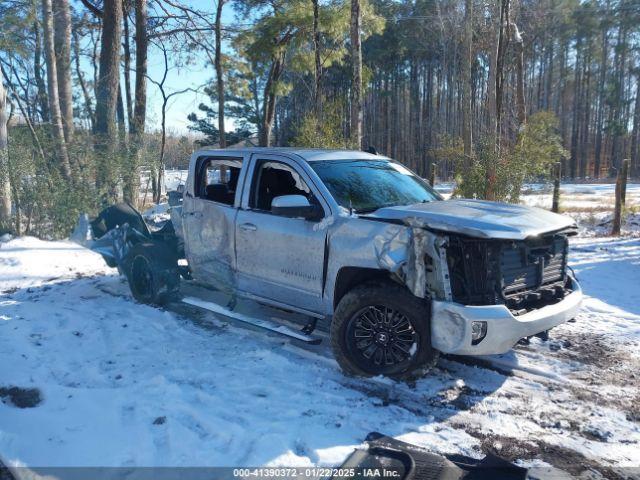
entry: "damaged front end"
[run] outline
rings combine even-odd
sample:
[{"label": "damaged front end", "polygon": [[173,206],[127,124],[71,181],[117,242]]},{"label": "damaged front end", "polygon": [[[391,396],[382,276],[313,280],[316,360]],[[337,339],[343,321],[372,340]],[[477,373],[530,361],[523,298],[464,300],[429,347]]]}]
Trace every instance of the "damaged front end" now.
[{"label": "damaged front end", "polygon": [[568,251],[568,240],[566,235],[560,233],[536,237],[527,240],[509,241],[487,240],[451,235],[448,242],[447,261],[450,272],[453,300],[464,305],[490,305],[503,304],[509,308],[511,312],[517,315],[558,302],[571,292],[571,283],[568,277],[567,255]]},{"label": "damaged front end", "polygon": [[582,293],[579,285],[570,273],[567,263],[568,245],[567,232],[557,232],[521,240],[489,240],[472,238],[460,235],[450,235],[448,239],[447,262],[451,280],[452,301],[433,300],[432,305],[432,341],[435,348],[448,353],[478,355],[506,353],[522,338],[542,333],[575,317],[581,304]]},{"label": "damaged front end", "polygon": [[405,285],[416,296],[420,298],[436,298],[444,300],[451,300],[451,293],[445,246],[447,241],[446,236],[436,234],[426,229],[424,223],[419,219],[407,218],[402,225],[395,223],[386,225],[374,238],[374,244],[377,261],[379,267],[390,272],[393,278],[400,283]]},{"label": "damaged front end", "polygon": [[521,338],[540,333],[572,318],[577,314],[582,296],[579,285],[570,274],[567,262],[568,248],[568,235],[573,234],[573,229],[532,236],[524,239],[497,239],[479,238],[460,233],[433,231],[425,219],[412,217],[403,220],[401,228],[397,219],[375,238],[376,252],[379,266],[391,272],[394,278],[405,285],[415,296],[431,300],[431,323],[433,347],[446,353],[474,355],[505,353]]}]

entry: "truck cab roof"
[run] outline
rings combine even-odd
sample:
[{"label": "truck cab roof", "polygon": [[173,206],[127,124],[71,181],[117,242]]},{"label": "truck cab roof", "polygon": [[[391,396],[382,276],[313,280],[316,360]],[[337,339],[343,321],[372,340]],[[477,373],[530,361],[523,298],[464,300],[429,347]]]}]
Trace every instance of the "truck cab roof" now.
[{"label": "truck cab roof", "polygon": [[308,162],[334,160],[373,160],[388,159],[383,155],[378,155],[366,152],[356,150],[340,149],[323,149],[288,147],[252,147],[233,149],[220,149],[212,147],[205,147],[195,152],[197,156],[222,154],[229,155],[231,152],[239,154],[253,153],[258,154],[277,154],[294,155]]}]

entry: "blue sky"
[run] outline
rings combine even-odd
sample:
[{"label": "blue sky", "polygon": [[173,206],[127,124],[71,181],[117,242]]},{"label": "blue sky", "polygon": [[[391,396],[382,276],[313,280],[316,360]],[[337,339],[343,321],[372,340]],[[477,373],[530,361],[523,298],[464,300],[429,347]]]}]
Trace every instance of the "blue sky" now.
[{"label": "blue sky", "polygon": [[[171,65],[165,84],[165,90],[167,94],[190,87],[194,89],[215,79],[215,71],[213,65],[209,64],[206,57],[203,53],[198,55],[202,60],[186,67],[179,68]],[[189,113],[198,112],[198,105],[203,102],[208,103],[208,97],[202,93],[189,92],[172,97],[167,107],[167,130],[179,134],[190,132],[186,129],[189,123],[187,117]],[[148,80],[147,85],[148,100],[147,105],[147,130],[152,131],[160,130],[162,97],[158,87]],[[164,72],[164,60],[162,54],[157,47],[149,45],[148,73],[151,78],[160,80]],[[180,0],[181,3],[196,9],[214,14],[217,5],[216,0]],[[223,9],[223,25],[232,25],[235,21],[235,14],[231,5],[227,3]],[[79,1],[74,1],[73,5],[76,11],[80,13],[87,10]],[[89,76],[92,69],[88,60],[84,60],[83,67]],[[227,128],[233,128],[234,122],[226,120]],[[133,90],[135,74],[132,73],[131,87]],[[132,49],[136,48],[133,41]],[[130,25],[131,30],[134,25]]]},{"label": "blue sky", "polygon": [[[202,62],[182,68],[172,68],[169,73],[165,85],[165,89],[167,93],[189,87],[196,88],[207,82],[215,79],[215,71],[213,65],[207,63],[206,55],[202,54]],[[198,111],[198,105],[203,102],[208,103],[208,97],[201,93],[188,92],[171,98],[167,108],[167,128],[177,133],[186,133],[188,124],[187,114]],[[148,92],[147,129],[152,130],[160,128],[162,96],[156,86],[148,81]],[[148,66],[150,77],[160,79],[164,71],[164,63],[162,55],[157,48],[150,47]],[[215,0],[185,0],[181,2],[197,9],[214,13],[217,4]],[[223,25],[232,24],[235,20],[235,14],[231,5],[227,4],[223,7]],[[234,122],[226,122],[228,127],[232,127]]]},{"label": "blue sky", "polygon": [[[187,92],[171,98],[167,106],[167,128],[178,133],[186,133],[188,124],[187,115],[192,112],[197,112],[198,105],[203,102],[208,103],[208,97],[202,93]],[[199,65],[192,65],[182,69],[174,68],[170,70],[165,83],[165,91],[168,93],[189,87],[196,88],[208,81],[213,80],[215,72],[212,66],[203,62]],[[162,97],[158,88],[152,83],[148,81],[147,126],[149,130],[160,129]],[[150,54],[148,63],[149,77],[161,79],[164,71],[164,62],[160,53],[154,50]]]}]

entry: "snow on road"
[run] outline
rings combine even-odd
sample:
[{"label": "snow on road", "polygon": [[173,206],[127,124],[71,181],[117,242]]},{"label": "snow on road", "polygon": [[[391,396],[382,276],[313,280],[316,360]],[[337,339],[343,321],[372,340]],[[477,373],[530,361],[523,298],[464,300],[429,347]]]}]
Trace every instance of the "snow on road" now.
[{"label": "snow on road", "polygon": [[640,466],[640,417],[640,239],[581,238],[573,241],[572,262],[588,298],[576,321],[557,327],[548,343],[537,339],[505,355],[481,359],[444,357],[429,377],[409,386],[385,380],[361,380],[344,378],[324,346],[304,348],[292,341],[246,329],[210,313],[185,315],[134,303],[122,279],[95,254],[67,242],[47,242],[25,237],[0,244],[0,387],[39,388],[43,401],[32,408],[17,408],[6,394],[0,403],[0,457],[9,465],[50,466],[141,466],[336,465],[372,431],[379,431],[442,453],[457,453],[477,457],[490,450],[528,465],[550,465],[575,474],[588,467],[610,478],[618,467]]}]

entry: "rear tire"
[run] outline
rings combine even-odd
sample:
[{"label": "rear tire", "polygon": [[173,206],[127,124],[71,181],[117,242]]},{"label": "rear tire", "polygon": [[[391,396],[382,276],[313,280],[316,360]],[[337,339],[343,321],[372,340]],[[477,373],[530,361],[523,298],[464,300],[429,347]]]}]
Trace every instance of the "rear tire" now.
[{"label": "rear tire", "polygon": [[403,380],[409,380],[424,376],[437,361],[439,353],[431,347],[430,328],[430,305],[427,301],[414,296],[405,288],[390,282],[379,284],[364,284],[353,289],[341,299],[334,313],[330,331],[331,343],[335,358],[345,373],[352,376],[363,376],[368,377],[382,375]]},{"label": "rear tire", "polygon": [[142,303],[154,305],[163,305],[177,296],[179,290],[180,280],[176,255],[167,246],[156,243],[147,242],[134,245],[127,256],[125,269],[131,293],[136,300]]}]

